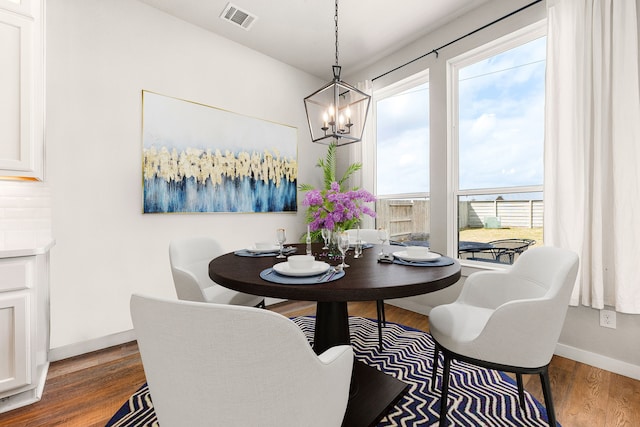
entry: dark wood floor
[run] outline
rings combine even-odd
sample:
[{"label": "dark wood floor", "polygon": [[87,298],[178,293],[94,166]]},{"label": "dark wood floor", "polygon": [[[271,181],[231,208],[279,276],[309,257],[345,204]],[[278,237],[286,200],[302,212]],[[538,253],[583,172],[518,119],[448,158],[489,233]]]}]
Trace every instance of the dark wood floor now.
[{"label": "dark wood floor", "polygon": [[[132,343],[52,363],[50,369],[42,400],[35,404],[0,415],[0,426],[48,426],[103,426],[127,398],[143,384],[145,379],[136,344]],[[552,388],[558,421],[565,427],[633,427],[640,426],[640,382],[596,368],[559,357],[554,357],[550,369]],[[428,319],[424,316],[386,304],[387,320],[428,331]],[[270,308],[288,316],[314,314],[315,303],[293,302],[281,304]],[[376,318],[375,303],[351,303],[348,308],[351,315]],[[543,398],[537,377],[525,377],[525,388],[542,402]]]}]

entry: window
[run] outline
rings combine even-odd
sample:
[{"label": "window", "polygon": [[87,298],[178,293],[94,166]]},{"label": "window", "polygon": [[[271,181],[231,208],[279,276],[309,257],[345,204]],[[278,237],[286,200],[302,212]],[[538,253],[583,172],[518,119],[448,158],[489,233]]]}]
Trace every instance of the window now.
[{"label": "window", "polygon": [[542,244],[544,107],[546,52],[546,36],[538,29],[511,36],[475,50],[451,61],[454,129],[453,135],[454,151],[457,155],[455,193],[457,200],[459,256],[463,258],[487,262],[512,263],[519,254],[533,244]]},{"label": "window", "polygon": [[388,228],[391,239],[397,241],[418,240],[427,241],[429,236],[429,91],[428,75],[424,74],[376,93],[374,101],[376,120],[376,182],[376,227]]}]

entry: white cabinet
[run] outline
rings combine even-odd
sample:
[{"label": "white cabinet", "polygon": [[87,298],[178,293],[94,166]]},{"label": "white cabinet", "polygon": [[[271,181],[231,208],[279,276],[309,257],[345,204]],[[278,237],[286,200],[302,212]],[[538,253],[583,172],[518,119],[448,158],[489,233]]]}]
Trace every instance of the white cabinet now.
[{"label": "white cabinet", "polygon": [[[38,193],[36,189],[24,196],[22,190],[15,195],[3,185],[3,211],[0,220],[3,244],[20,245],[17,249],[0,249],[0,413],[38,401],[41,397],[48,369],[49,327],[49,251],[51,244],[32,249],[33,243],[27,243],[28,249],[24,249],[17,236],[28,236],[32,230],[36,237],[40,231],[30,229],[41,223],[31,217],[22,224],[8,213],[19,211],[21,201],[32,200]],[[0,178],[17,177],[43,179],[44,141],[44,15],[44,0],[0,0]],[[37,211],[30,202],[25,205],[32,212]]]},{"label": "white cabinet", "polygon": [[30,296],[28,292],[20,292],[18,293],[8,293],[0,294],[0,396],[15,389],[28,385],[31,379],[30,337],[28,318],[29,311],[29,300]]},{"label": "white cabinet", "polygon": [[38,401],[42,393],[48,369],[49,327],[49,295],[48,288],[49,266],[49,246],[32,250],[0,251],[0,413]]},{"label": "white cabinet", "polygon": [[43,179],[44,104],[44,31],[43,4],[41,0],[0,0],[0,176],[16,176]]}]

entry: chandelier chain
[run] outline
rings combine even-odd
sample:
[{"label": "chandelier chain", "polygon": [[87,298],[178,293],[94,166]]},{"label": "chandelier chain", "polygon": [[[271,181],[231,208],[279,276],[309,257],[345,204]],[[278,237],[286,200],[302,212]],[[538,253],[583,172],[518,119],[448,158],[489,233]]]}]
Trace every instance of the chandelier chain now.
[{"label": "chandelier chain", "polygon": [[334,17],[335,25],[335,56],[336,66],[340,65],[339,64],[339,58],[338,45],[339,47],[338,38],[338,0],[335,0],[335,13]]}]

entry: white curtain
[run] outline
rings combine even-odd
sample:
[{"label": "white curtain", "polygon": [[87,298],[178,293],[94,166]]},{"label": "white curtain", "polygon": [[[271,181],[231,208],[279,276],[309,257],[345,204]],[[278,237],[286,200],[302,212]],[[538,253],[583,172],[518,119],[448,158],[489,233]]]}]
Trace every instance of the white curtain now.
[{"label": "white curtain", "polygon": [[636,0],[547,0],[548,20],[545,156],[545,244],[573,249],[580,255],[581,267],[570,304],[601,308],[605,305],[614,306],[618,312],[640,313],[640,101],[638,63],[638,42]]}]

